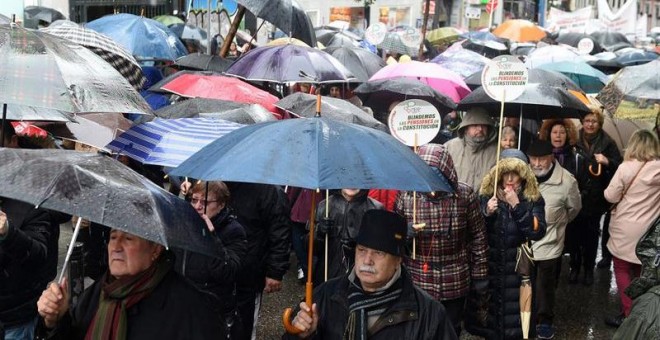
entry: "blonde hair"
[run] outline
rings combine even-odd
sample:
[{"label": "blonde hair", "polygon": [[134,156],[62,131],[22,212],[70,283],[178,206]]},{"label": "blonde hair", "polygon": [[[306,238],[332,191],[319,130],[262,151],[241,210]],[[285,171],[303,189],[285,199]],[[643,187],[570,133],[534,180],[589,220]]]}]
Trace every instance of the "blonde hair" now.
[{"label": "blonde hair", "polygon": [[624,160],[627,161],[631,160],[646,161],[656,160],[660,158],[660,143],[657,136],[652,132],[646,129],[636,130],[630,138],[627,145],[624,155]]}]

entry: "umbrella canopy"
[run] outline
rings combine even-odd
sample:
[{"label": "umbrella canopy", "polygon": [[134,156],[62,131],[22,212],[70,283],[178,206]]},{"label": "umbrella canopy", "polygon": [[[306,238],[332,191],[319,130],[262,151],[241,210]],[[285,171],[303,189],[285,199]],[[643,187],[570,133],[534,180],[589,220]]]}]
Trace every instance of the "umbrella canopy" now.
[{"label": "umbrella canopy", "polygon": [[164,25],[167,26],[178,24],[185,24],[185,22],[180,18],[176,16],[170,15],[161,15],[157,16],[152,18],[152,19],[159,22]]},{"label": "umbrella canopy", "polygon": [[291,44],[299,46],[310,47],[310,46],[301,40],[295,38],[287,37],[282,37],[284,38],[279,38],[271,41],[266,44],[266,46],[278,46],[282,45]]},{"label": "umbrella canopy", "polygon": [[402,77],[417,79],[430,86],[439,92],[451,98],[457,103],[465,96],[470,93],[469,89],[461,77],[461,76],[441,66],[434,63],[426,63],[414,61],[407,63],[389,65],[385,67],[372,76],[371,80],[388,79]]},{"label": "umbrella canopy", "polygon": [[396,32],[387,32],[384,39],[377,47],[387,51],[392,54],[397,53],[403,55],[413,56],[417,56],[418,52],[418,48],[412,47],[407,46],[404,42],[402,37],[400,33]]},{"label": "umbrella canopy", "polygon": [[453,27],[440,27],[442,28],[437,28],[427,32],[426,34],[426,38],[431,44],[436,45],[452,43],[453,42],[460,39],[463,32]]},{"label": "umbrella canopy", "polygon": [[180,39],[184,40],[184,39],[196,41],[200,45],[206,50],[208,46],[208,35],[206,31],[198,27],[190,25],[183,23],[178,23],[174,24],[168,25],[169,29],[177,35]]},{"label": "umbrella canopy", "polygon": [[24,29],[13,24],[0,26],[0,62],[6,71],[0,74],[0,103],[46,108],[71,113],[92,112],[150,113],[151,109],[144,100],[120,73],[98,56],[82,46],[40,31]]},{"label": "umbrella canopy", "polygon": [[614,52],[609,52],[605,51],[597,54],[587,60],[587,63],[591,66],[607,74],[613,74],[619,71],[624,66],[615,59],[618,57]]},{"label": "umbrella canopy", "polygon": [[289,34],[293,37],[301,40],[310,46],[316,46],[316,36],[311,21],[302,6],[295,0],[271,0],[267,1],[261,0],[237,0],[236,2],[258,17],[268,21],[287,34]]},{"label": "umbrella canopy", "polygon": [[501,55],[509,54],[509,48],[503,43],[497,41],[485,40],[469,39],[462,42],[456,43],[464,49],[470,50],[475,52],[490,59],[494,58]]},{"label": "umbrella canopy", "polygon": [[168,247],[181,248],[211,256],[220,256],[216,244],[207,232],[205,223],[189,203],[175,196],[111,157],[91,153],[49,149],[31,150],[0,148],[0,196],[8,197],[20,200],[45,208],[77,216],[113,228],[127,232]]},{"label": "umbrella canopy", "polygon": [[481,78],[482,72],[480,71],[474,73],[466,78],[465,77],[465,81],[469,88],[473,91],[477,88],[481,86]]},{"label": "umbrella canopy", "polygon": [[90,22],[85,25],[85,27],[106,35],[113,39],[127,50],[139,60],[152,59],[168,60],[173,61],[187,54],[187,50],[180,40],[169,28],[157,21],[139,16],[124,13],[120,14],[108,15]]},{"label": "umbrella canopy", "polygon": [[259,104],[274,112],[274,105],[278,100],[278,98],[252,85],[238,79],[210,73],[183,71],[176,74],[165,79],[154,86],[152,90],[159,90],[171,92],[184,97],[193,98],[202,98],[226,100],[244,103]]},{"label": "umbrella canopy", "polygon": [[585,61],[575,48],[570,48],[567,46],[550,45],[542,47],[536,49],[530,53],[525,61],[525,65],[529,68],[535,68],[547,63],[568,62],[580,62]]},{"label": "umbrella canopy", "polygon": [[230,132],[239,128],[244,125],[219,119],[209,118],[180,118],[178,119],[159,119],[134,126],[121,134],[108,144],[107,148],[113,152],[130,157],[142,163],[170,167],[175,167],[206,145]]},{"label": "umbrella canopy", "polygon": [[206,118],[215,118],[246,125],[249,125],[257,123],[275,121],[277,120],[273,114],[262,107],[261,105],[255,104],[245,105],[244,107],[218,112],[203,112],[198,114],[199,117]]},{"label": "umbrella canopy", "polygon": [[92,30],[83,27],[73,22],[64,20],[59,20],[46,28],[42,29],[44,32],[66,39],[83,46],[89,49],[98,55],[111,65],[125,77],[137,91],[141,91],[146,81],[141,68],[136,59],[125,49],[113,40],[102,34]]},{"label": "umbrella canopy", "polygon": [[322,26],[324,27],[315,28],[315,32],[318,42],[320,42],[327,47],[333,47],[346,46],[357,47],[361,38],[352,32],[340,30],[332,27]]},{"label": "umbrella canopy", "polygon": [[441,114],[445,114],[456,109],[456,105],[451,98],[438,92],[428,85],[417,80],[406,78],[396,78],[392,79],[373,80],[362,84],[353,91],[363,102],[365,106],[371,107],[375,112],[382,113],[384,112],[389,113],[389,106],[396,101],[402,101],[410,99],[419,99],[427,101],[436,107]]},{"label": "umbrella canopy", "polygon": [[615,61],[623,66],[623,67],[628,66],[641,65],[658,59],[660,56],[659,54],[653,51],[648,51],[643,49],[633,48],[625,48],[617,51],[614,53],[618,56],[613,60]]},{"label": "umbrella canopy", "polygon": [[379,56],[368,51],[362,48],[350,47],[330,47],[325,49],[325,51],[334,57],[352,73],[359,81],[363,82],[367,81],[379,70],[386,66],[386,64]]},{"label": "umbrella canopy", "polygon": [[176,60],[174,64],[178,66],[183,69],[188,69],[206,71],[220,72],[224,72],[233,62],[233,60],[226,59],[221,57],[217,55],[213,55],[197,53],[193,53],[182,57]]},{"label": "umbrella canopy", "polygon": [[555,40],[558,43],[568,45],[577,48],[580,41],[585,38],[590,40],[595,44],[590,54],[594,55],[603,51],[603,49],[598,42],[596,42],[594,38],[588,34],[575,32],[560,32],[558,36]]},{"label": "umbrella canopy", "polygon": [[488,31],[469,31],[461,35],[461,38],[471,40],[493,41],[498,42],[504,44],[508,44],[509,40],[505,38],[499,37]]},{"label": "umbrella canopy", "polygon": [[[323,96],[321,102],[321,115],[327,118],[343,122],[352,123],[380,130],[386,132],[390,131],[386,126],[358,107],[343,99]],[[296,116],[310,118],[316,115],[317,96],[305,93],[297,92],[286,97],[276,103],[277,107],[289,112]]]},{"label": "umbrella canopy", "polygon": [[44,127],[48,132],[59,138],[71,140],[85,144],[99,149],[108,150],[104,147],[113,140],[119,134],[129,129],[134,124],[120,113],[89,113],[87,114],[81,114],[77,115],[77,122],[71,122],[64,124],[50,124]]},{"label": "umbrella canopy", "polygon": [[594,32],[590,34],[596,43],[601,46],[604,50],[612,52],[616,51],[623,48],[629,47],[633,47],[629,40],[622,33],[607,31],[601,31],[597,32]]},{"label": "umbrella canopy", "polygon": [[465,49],[455,49],[451,50],[447,50],[430,61],[457,73],[462,77],[466,78],[471,75],[482,70],[489,61],[489,59],[475,52]]},{"label": "umbrella canopy", "polygon": [[248,126],[235,131],[208,145],[176,168],[169,174],[209,180],[219,180],[293,186],[305,188],[333,189],[344,188],[375,188],[422,191],[453,191],[445,178],[435,173],[408,147],[384,132],[354,124],[344,123],[321,117],[306,119],[291,119]]},{"label": "umbrella canopy", "polygon": [[519,42],[536,42],[546,37],[546,33],[542,28],[527,20],[517,19],[510,19],[512,20],[507,20],[498,26],[492,33],[496,36]]},{"label": "umbrella canopy", "polygon": [[608,81],[608,77],[602,72],[590,66],[584,62],[576,62],[562,61],[564,62],[549,63],[540,65],[538,68],[550,71],[560,72],[572,80],[583,91],[587,93],[597,93],[603,88]]},{"label": "umbrella canopy", "polygon": [[60,12],[52,8],[40,6],[28,6],[24,8],[24,19],[29,20],[37,20],[40,22],[44,22],[48,24],[52,23],[58,20],[66,20],[66,17]]},{"label": "umbrella canopy", "polygon": [[6,119],[18,121],[48,121],[61,122],[76,121],[75,115],[64,111],[39,107],[23,105],[18,105],[8,104],[7,106]]},{"label": "umbrella canopy", "polygon": [[12,20],[8,17],[2,14],[0,14],[0,24],[8,24],[12,22]]},{"label": "umbrella canopy", "polygon": [[623,69],[618,73],[614,77],[602,90],[596,98],[601,101],[605,108],[617,118],[654,119],[658,113],[658,105],[660,105],[660,60],[656,60],[645,64],[636,66],[630,66]]},{"label": "umbrella canopy", "polygon": [[353,79],[353,74],[336,59],[327,53],[313,48],[288,44],[277,46],[265,46],[254,49],[243,55],[231,65],[224,74],[252,81],[262,81],[282,83],[289,82],[310,82],[309,76],[319,83],[332,83],[345,82]]},{"label": "umbrella canopy", "polygon": [[[180,118],[190,118],[199,117],[201,113],[212,113],[234,111],[245,112],[240,114],[250,117],[262,117],[267,116],[262,112],[266,110],[261,105],[253,104],[236,103],[236,102],[222,100],[201,98],[193,98],[179,101],[172,105],[161,108],[153,113],[158,117],[167,119]],[[272,116],[273,113],[268,114]]]}]

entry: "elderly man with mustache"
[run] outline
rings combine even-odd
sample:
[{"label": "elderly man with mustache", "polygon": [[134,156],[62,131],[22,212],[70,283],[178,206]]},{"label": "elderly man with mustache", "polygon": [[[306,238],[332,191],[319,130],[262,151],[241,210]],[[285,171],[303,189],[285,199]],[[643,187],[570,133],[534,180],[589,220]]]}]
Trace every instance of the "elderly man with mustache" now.
[{"label": "elderly man with mustache", "polygon": [[[302,302],[292,324],[301,331],[296,337],[306,339],[396,339],[457,339],[443,306],[413,284],[410,275],[402,263],[406,241],[407,227],[405,219],[400,215],[382,210],[369,210],[364,214],[356,241],[355,266],[350,273],[331,280],[316,288],[311,308]],[[285,338],[294,338],[296,335],[286,335]]]}]

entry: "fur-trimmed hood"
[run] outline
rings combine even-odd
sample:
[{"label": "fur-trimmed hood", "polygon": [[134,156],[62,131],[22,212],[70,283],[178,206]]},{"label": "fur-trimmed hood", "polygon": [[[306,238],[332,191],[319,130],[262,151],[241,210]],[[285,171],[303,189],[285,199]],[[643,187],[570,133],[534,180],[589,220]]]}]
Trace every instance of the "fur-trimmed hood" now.
[{"label": "fur-trimmed hood", "polygon": [[[502,177],[504,173],[511,172],[516,172],[521,177],[522,181],[521,185],[523,189],[522,193],[523,197],[530,201],[536,201],[540,199],[541,195],[536,177],[528,164],[516,158],[508,158],[504,159],[501,159],[496,166],[499,166],[498,178],[498,187],[502,182]],[[494,192],[495,165],[490,170],[483,179],[479,193],[486,196],[492,196]]]},{"label": "fur-trimmed hood", "polygon": [[578,141],[578,130],[574,122],[570,119],[550,119],[544,120],[539,130],[539,139],[550,141],[550,136],[551,128],[556,125],[563,125],[567,132],[567,146],[575,146]]}]

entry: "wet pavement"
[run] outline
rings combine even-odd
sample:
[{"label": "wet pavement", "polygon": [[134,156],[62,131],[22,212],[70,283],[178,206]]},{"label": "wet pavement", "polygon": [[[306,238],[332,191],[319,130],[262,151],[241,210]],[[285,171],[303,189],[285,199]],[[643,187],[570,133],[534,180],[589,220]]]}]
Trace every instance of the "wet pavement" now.
[{"label": "wet pavement", "polygon": [[[611,270],[596,269],[593,286],[585,286],[579,283],[574,285],[568,285],[568,257],[564,256],[562,270],[558,289],[556,293],[557,297],[555,312],[555,325],[557,330],[554,339],[611,339],[615,330],[605,325],[603,321],[605,317],[614,314],[618,311],[618,297],[616,293],[616,286]],[[304,296],[304,287],[297,283],[295,270],[289,270],[284,279],[284,286],[282,291],[264,296],[263,304],[257,334],[257,339],[279,339],[283,331],[281,320],[282,311],[287,307],[297,305]],[[59,251],[61,268],[72,233],[70,225],[62,225]],[[462,334],[461,339],[482,339],[468,334]],[[292,268],[295,268],[295,257],[291,255]]]}]

